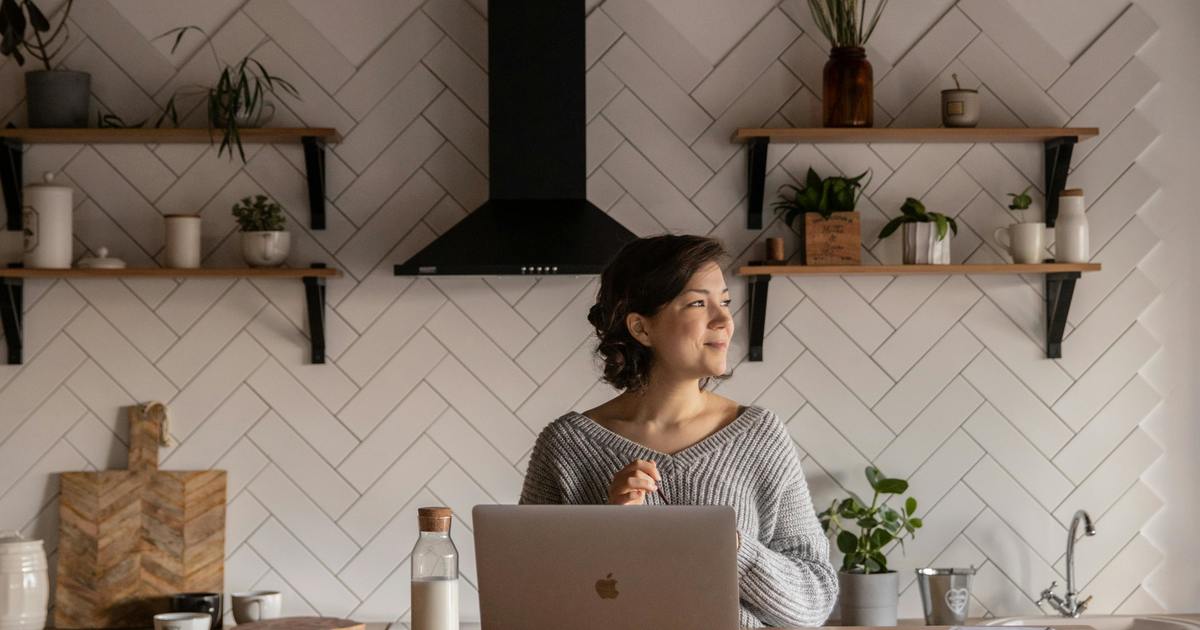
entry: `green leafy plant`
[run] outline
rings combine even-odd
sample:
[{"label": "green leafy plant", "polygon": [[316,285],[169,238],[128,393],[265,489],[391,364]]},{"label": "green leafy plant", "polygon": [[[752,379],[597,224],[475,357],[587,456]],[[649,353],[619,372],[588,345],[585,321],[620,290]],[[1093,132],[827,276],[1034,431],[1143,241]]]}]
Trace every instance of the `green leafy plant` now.
[{"label": "green leafy plant", "polygon": [[827,37],[832,47],[862,47],[871,36],[888,1],[880,0],[868,19],[867,8],[868,0],[809,0],[810,9],[817,27]]},{"label": "green leafy plant", "polygon": [[[865,470],[866,477],[874,493],[870,506],[866,505],[853,491],[849,498],[833,501],[830,507],[818,514],[818,518],[827,535],[835,536],[838,549],[844,554],[841,571],[867,574],[888,572],[884,547],[898,541],[903,550],[904,540],[913,538],[917,529],[923,526],[923,520],[913,515],[918,507],[916,499],[909,497],[905,500],[901,512],[879,503],[880,495],[900,495],[908,490],[907,480],[887,478],[877,467],[869,466]],[[851,523],[857,525],[860,531],[857,535],[845,529]]]},{"label": "green leafy plant", "polygon": [[[19,65],[24,66],[25,58],[22,50],[41,62],[45,66],[45,70],[52,70],[51,60],[61,52],[69,39],[68,18],[74,0],[68,0],[60,15],[58,26],[52,30],[51,22],[32,0],[0,0],[0,54],[13,57]],[[27,37],[27,24],[31,28],[32,42]]]},{"label": "green leafy plant", "polygon": [[[223,137],[218,150],[218,156],[229,150],[231,158],[235,147],[242,161],[246,160],[240,132],[244,121],[256,121],[262,116],[268,95],[285,95],[299,99],[299,94],[295,87],[284,78],[271,74],[260,61],[248,55],[231,64],[222,63],[206,31],[199,27],[189,25],[169,30],[158,38],[174,36],[171,52],[175,53],[185,35],[193,31],[202,35],[221,71],[214,86],[199,89],[207,106],[209,130],[220,129]],[[158,128],[169,119],[174,126],[178,126],[178,97],[194,92],[194,88],[180,88],[168,100],[155,124]]]},{"label": "green leafy plant", "polygon": [[1031,187],[1027,186],[1021,193],[1007,193],[1007,195],[1013,198],[1008,207],[1011,210],[1017,211],[1023,222],[1024,218],[1023,211],[1028,210],[1032,203],[1032,197],[1027,194]]},{"label": "green leafy plant", "polygon": [[285,229],[286,217],[281,206],[263,194],[259,194],[252,197],[248,196],[243,198],[232,207],[232,212],[243,232],[256,231],[281,231]]},{"label": "green leafy plant", "polygon": [[[777,213],[784,213],[784,221],[795,229],[797,218],[806,213],[817,213],[827,220],[834,212],[853,211],[862,193],[861,189],[867,184],[862,179],[868,178],[870,170],[854,177],[833,176],[823,179],[810,167],[807,172],[803,188],[788,184],[779,187],[780,199],[772,204]],[[784,192],[790,190],[790,196]]]},{"label": "green leafy plant", "polygon": [[911,223],[925,223],[932,222],[936,224],[936,240],[943,240],[950,231],[957,236],[958,229],[955,219],[941,213],[927,211],[923,203],[919,200],[909,197],[901,206],[901,215],[890,220],[880,232],[878,238],[883,239],[893,234],[902,224]]}]

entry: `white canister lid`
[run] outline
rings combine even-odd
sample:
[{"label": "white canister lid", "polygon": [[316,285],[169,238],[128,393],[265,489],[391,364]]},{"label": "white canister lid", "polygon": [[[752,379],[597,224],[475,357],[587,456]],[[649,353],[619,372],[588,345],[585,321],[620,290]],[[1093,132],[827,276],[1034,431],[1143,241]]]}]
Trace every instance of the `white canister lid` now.
[{"label": "white canister lid", "polygon": [[55,174],[51,171],[43,172],[43,182],[33,182],[26,184],[25,188],[50,189],[60,189],[73,190],[68,186],[54,183]]},{"label": "white canister lid", "polygon": [[107,247],[99,247],[97,253],[97,257],[86,257],[81,259],[78,264],[78,268],[103,269],[121,269],[126,267],[126,263],[121,259],[113,257],[108,257],[109,251]]},{"label": "white canister lid", "polygon": [[43,551],[43,541],[39,539],[26,539],[16,530],[0,530],[0,554],[39,552]]}]

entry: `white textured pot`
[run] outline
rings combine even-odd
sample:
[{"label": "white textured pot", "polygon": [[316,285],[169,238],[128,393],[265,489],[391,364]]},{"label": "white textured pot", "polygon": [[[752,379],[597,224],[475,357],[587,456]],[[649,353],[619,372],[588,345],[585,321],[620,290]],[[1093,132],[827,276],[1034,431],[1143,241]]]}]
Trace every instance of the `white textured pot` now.
[{"label": "white textured pot", "polygon": [[246,231],[241,233],[243,258],[251,267],[275,267],[281,265],[286,259],[290,251],[290,233],[285,231]]},{"label": "white textured pot", "polygon": [[943,239],[937,239],[937,228],[936,223],[905,223],[903,227],[903,264],[951,264],[950,250],[952,234],[948,229]]},{"label": "white textured pot", "polygon": [[839,586],[840,626],[895,626],[897,622],[898,594],[898,574],[893,571],[875,574],[852,573],[842,571],[838,572]]},{"label": "white textured pot", "polygon": [[42,541],[23,539],[17,531],[0,532],[0,630],[40,630],[46,625],[49,596],[49,584],[47,564]]}]

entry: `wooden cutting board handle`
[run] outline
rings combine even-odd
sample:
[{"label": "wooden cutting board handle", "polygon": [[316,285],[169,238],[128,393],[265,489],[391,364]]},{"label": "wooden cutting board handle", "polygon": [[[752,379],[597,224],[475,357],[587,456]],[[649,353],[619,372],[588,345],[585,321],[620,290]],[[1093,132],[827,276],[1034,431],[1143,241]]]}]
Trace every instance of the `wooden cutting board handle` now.
[{"label": "wooden cutting board handle", "polygon": [[332,618],[302,617],[291,617],[241,624],[237,624],[237,630],[362,630],[366,625],[354,621]]},{"label": "wooden cutting board handle", "polygon": [[161,403],[152,403],[146,407],[146,414],[141,405],[135,405],[129,408],[129,444],[128,469],[134,472],[155,472],[159,469],[158,454],[159,446],[164,443],[164,420],[166,416],[166,407]]}]

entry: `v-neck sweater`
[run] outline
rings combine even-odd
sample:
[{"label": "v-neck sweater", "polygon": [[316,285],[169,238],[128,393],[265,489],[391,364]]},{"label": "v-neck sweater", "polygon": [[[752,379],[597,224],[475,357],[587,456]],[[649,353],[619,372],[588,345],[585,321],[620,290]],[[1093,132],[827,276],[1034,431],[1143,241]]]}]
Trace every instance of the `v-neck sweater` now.
[{"label": "v-neck sweater", "polygon": [[[673,454],[656,451],[627,438],[576,412],[569,412],[546,426],[538,436],[529,462],[520,500],[521,504],[605,504],[613,475],[635,459],[654,460],[661,476],[660,488],[671,504],[733,506],[741,539],[737,559],[740,605],[739,619],[741,627],[784,626],[823,626],[839,593],[836,573],[829,560],[829,544],[816,517],[797,451],[785,427],[770,410],[749,405],[731,422],[695,444]],[[661,505],[664,501],[656,494],[647,495],[647,504]]]}]

